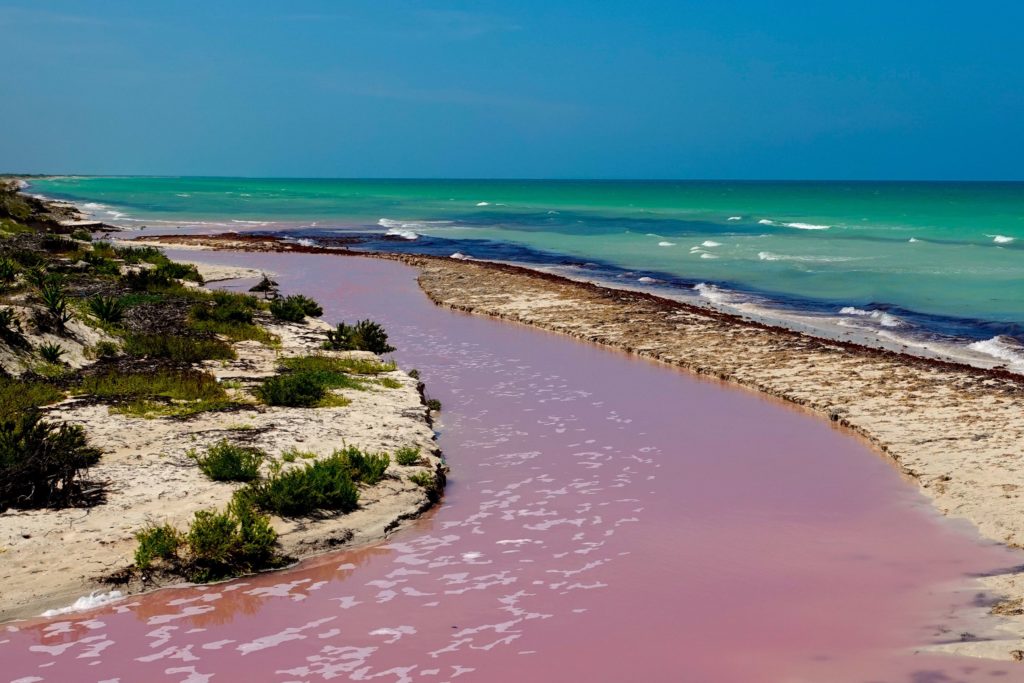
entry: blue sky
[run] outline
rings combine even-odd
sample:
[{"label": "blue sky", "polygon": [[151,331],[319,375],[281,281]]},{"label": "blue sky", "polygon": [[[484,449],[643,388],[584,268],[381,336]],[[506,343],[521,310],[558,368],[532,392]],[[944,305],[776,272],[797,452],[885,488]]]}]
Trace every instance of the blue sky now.
[{"label": "blue sky", "polygon": [[0,170],[57,173],[376,177],[778,178],[1024,179],[1024,2],[851,2],[519,0],[515,2],[247,1],[0,0],[4,68],[0,72]]}]

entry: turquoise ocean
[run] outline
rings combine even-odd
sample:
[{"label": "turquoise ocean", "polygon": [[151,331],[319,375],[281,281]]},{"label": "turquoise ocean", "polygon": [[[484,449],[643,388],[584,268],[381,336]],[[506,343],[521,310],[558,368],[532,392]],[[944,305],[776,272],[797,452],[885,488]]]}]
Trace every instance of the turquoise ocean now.
[{"label": "turquoise ocean", "polygon": [[575,277],[641,288],[747,314],[858,337],[867,335],[886,342],[1024,371],[1024,182],[553,181],[256,179],[148,177],[62,177],[31,180],[28,191],[77,203],[97,218],[123,226],[152,230],[260,230],[327,245],[511,261]]}]

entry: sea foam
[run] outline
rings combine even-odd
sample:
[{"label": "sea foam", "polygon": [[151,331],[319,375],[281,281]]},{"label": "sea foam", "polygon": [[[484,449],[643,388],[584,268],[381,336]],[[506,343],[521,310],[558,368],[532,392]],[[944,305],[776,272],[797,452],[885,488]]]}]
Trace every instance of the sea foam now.
[{"label": "sea foam", "polygon": [[1009,336],[999,335],[989,339],[968,344],[968,348],[1008,362],[1016,366],[1024,366],[1024,345]]},{"label": "sea foam", "polygon": [[892,328],[897,327],[903,327],[907,324],[898,317],[884,311],[860,309],[852,306],[847,306],[840,309],[840,314],[873,319],[883,326]]},{"label": "sea foam", "polygon": [[993,238],[993,242],[997,244],[1005,244],[1012,243],[1016,239],[1013,237],[1002,235],[989,235]]},{"label": "sea foam", "polygon": [[732,221],[738,221],[742,219],[742,216],[731,216],[727,218],[727,220]]},{"label": "sea foam", "polygon": [[417,240],[419,236],[415,231],[398,228],[390,228],[385,232],[385,236],[399,237],[408,240]]},{"label": "sea foam", "polygon": [[55,609],[48,610],[42,613],[41,617],[53,617],[71,613],[84,611],[102,606],[119,600],[125,595],[120,591],[114,590],[106,593],[94,591],[87,596],[80,597],[71,606]]},{"label": "sea foam", "polygon": [[721,243],[710,240],[706,240],[700,244],[701,246],[711,248],[721,246]]},{"label": "sea foam", "polygon": [[665,241],[660,241],[658,244],[659,247],[668,247],[675,246],[676,243]]}]

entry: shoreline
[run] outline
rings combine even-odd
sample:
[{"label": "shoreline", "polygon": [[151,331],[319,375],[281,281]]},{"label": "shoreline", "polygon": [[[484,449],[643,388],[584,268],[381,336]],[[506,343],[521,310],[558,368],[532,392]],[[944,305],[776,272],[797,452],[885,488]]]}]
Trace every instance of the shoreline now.
[{"label": "shoreline", "polygon": [[[1015,548],[1024,547],[1024,470],[1016,469],[1014,460],[1024,439],[1024,377],[1005,370],[981,368],[822,339],[639,292],[611,289],[509,265],[431,257],[379,254],[303,246],[263,236],[163,236],[143,240],[168,246],[188,244],[214,250],[271,251],[352,255],[402,261],[419,268],[419,285],[433,302],[447,308],[522,323],[624,351],[751,389],[803,407],[862,436],[913,479],[941,514],[968,520],[984,538]],[[953,644],[943,650],[1002,659],[1015,659],[1024,645],[1024,577],[1016,566],[994,576],[981,577],[982,585],[1005,599],[990,611],[1004,620],[1005,640]]]}]

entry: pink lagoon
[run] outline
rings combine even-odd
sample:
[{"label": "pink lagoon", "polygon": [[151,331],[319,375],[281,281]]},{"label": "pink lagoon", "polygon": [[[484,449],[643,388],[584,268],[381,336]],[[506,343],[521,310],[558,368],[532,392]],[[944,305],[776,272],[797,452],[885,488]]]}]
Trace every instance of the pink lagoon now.
[{"label": "pink lagoon", "polygon": [[[891,463],[856,437],[798,409],[660,365],[525,327],[434,307],[416,285],[414,269],[390,261],[325,255],[220,253],[202,258],[271,271],[286,291],[302,291],[323,302],[327,321],[374,317],[388,326],[400,366],[419,369],[431,395],[442,401],[438,441],[452,470],[442,504],[379,545],[323,555],[286,570],[213,585],[167,589],[126,598],[98,609],[0,625],[0,657],[3,681],[181,681],[604,681],[903,683],[1024,680],[1021,668],[1005,663],[938,654],[934,645],[990,637],[992,624],[974,619],[991,597],[981,593],[973,577],[1010,570],[1022,562],[1020,554],[982,540],[966,525],[940,517]],[[196,258],[196,253],[168,252],[174,258]]]}]

